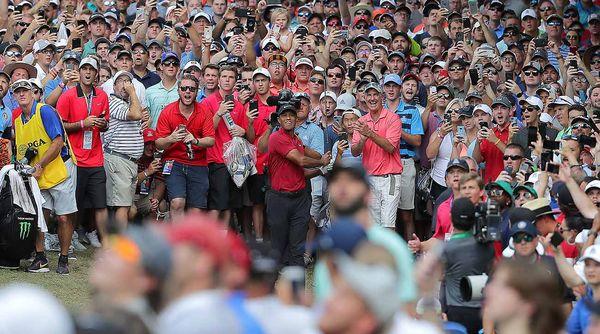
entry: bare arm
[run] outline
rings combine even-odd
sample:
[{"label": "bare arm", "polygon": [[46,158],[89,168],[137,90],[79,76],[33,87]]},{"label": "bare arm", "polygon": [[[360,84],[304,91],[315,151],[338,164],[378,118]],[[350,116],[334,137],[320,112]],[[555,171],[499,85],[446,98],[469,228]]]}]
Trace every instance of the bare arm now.
[{"label": "bare arm", "polygon": [[403,130],[401,130],[401,138],[406,141],[409,145],[416,146],[420,146],[422,141],[422,135],[413,134],[409,134],[407,133]]},{"label": "bare arm", "polygon": [[351,21],[351,17],[349,9],[349,7],[346,0],[338,0],[338,7],[340,10],[340,14],[342,21],[343,25],[348,26],[350,26]]},{"label": "bare arm", "polygon": [[57,158],[64,144],[64,142],[63,137],[59,136],[55,138],[54,138],[51,143],[49,148],[41,158],[39,162],[39,165],[43,168],[46,166],[55,159]]},{"label": "bare arm", "polygon": [[268,141],[269,137],[272,132],[273,128],[269,125],[267,129],[259,139],[258,146],[257,148],[259,152],[264,153],[268,152]]},{"label": "bare arm", "polygon": [[361,136],[361,138],[357,144],[351,146],[351,151],[352,155],[356,157],[361,155],[364,147],[364,145],[367,139],[366,137]]},{"label": "bare arm", "polygon": [[291,161],[295,164],[302,167],[307,168],[316,167],[320,167],[327,164],[323,163],[321,159],[315,159],[307,156],[301,153],[296,149],[294,149],[287,153],[286,158]]},{"label": "bare arm", "polygon": [[128,91],[130,99],[130,103],[129,110],[127,114],[127,120],[135,121],[137,120],[141,120],[143,115],[142,112],[142,108],[139,100],[135,92],[135,87],[131,84],[130,83],[131,88],[128,88]]},{"label": "bare arm", "polygon": [[[577,207],[580,211],[583,216],[589,219],[593,219],[598,212],[598,208],[594,204],[591,199],[587,196],[571,176],[565,182]],[[561,167],[562,170],[565,167]]]},{"label": "bare arm", "polygon": [[564,281],[566,285],[570,288],[576,287],[585,284],[585,282],[579,276],[575,271],[573,267],[566,259],[564,255],[561,247],[553,249],[555,250],[555,254],[554,258],[560,274]]},{"label": "bare arm", "polygon": [[305,153],[304,151],[305,156],[315,159],[321,159],[321,154],[318,152],[310,148],[306,147],[305,148]]}]

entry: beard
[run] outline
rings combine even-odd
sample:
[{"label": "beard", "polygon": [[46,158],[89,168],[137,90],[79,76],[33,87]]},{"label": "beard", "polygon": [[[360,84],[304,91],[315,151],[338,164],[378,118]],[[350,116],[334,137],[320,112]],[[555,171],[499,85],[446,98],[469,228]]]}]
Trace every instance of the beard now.
[{"label": "beard", "polygon": [[367,207],[364,197],[359,197],[347,205],[343,206],[339,205],[333,201],[331,201],[332,208],[334,211],[336,217],[351,216],[355,215],[359,211]]}]

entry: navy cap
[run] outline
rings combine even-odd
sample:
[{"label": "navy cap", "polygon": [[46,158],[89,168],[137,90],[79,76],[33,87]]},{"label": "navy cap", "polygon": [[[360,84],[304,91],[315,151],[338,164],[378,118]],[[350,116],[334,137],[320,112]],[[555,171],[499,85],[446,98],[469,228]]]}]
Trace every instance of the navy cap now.
[{"label": "navy cap", "polygon": [[316,241],[312,248],[314,250],[316,249],[324,251],[330,251],[337,250],[342,251],[350,256],[353,251],[362,241],[367,239],[366,233],[363,227],[357,224],[353,218],[347,217],[340,217],[333,221],[330,229],[318,236]]},{"label": "navy cap", "polygon": [[171,58],[173,58],[179,61],[179,58],[177,54],[173,52],[167,52],[163,53],[161,58],[161,62],[163,62],[168,59]]},{"label": "navy cap", "polygon": [[511,237],[519,233],[525,233],[529,235],[534,237],[538,235],[539,233],[535,226],[534,226],[532,222],[528,221],[519,221],[519,222],[512,224],[512,229],[511,227],[510,235]]},{"label": "navy cap", "polygon": [[475,214],[476,210],[474,205],[469,198],[462,197],[455,200],[452,205],[451,212],[451,216],[452,222],[472,222],[475,218]]},{"label": "navy cap", "polygon": [[509,222],[514,223],[522,221],[526,221],[533,222],[535,221],[536,217],[535,213],[531,210],[526,208],[520,207],[510,208],[508,215],[509,215]]},{"label": "navy cap", "polygon": [[501,95],[494,99],[491,105],[492,109],[495,105],[501,105],[505,107],[510,108],[512,107],[512,105],[510,101],[506,96],[502,95]]},{"label": "navy cap", "polygon": [[469,172],[470,169],[467,162],[465,160],[461,159],[454,159],[450,160],[447,166],[446,171],[447,172],[453,167],[457,167],[461,168],[467,172]]},{"label": "navy cap", "polygon": [[368,177],[366,171],[361,163],[351,159],[349,160],[341,160],[339,163],[335,164],[332,170],[329,174],[329,182],[335,178],[339,173],[343,172],[347,172],[359,179],[363,181],[369,186],[369,182]]}]

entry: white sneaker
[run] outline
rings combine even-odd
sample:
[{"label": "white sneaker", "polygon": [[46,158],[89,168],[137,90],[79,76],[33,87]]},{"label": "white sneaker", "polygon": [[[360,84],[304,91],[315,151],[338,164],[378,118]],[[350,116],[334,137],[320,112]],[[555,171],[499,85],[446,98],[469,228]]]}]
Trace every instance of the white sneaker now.
[{"label": "white sneaker", "polygon": [[83,251],[87,249],[79,240],[78,234],[77,232],[73,232],[72,240],[71,245],[74,249],[76,251]]},{"label": "white sneaker", "polygon": [[44,242],[45,248],[48,251],[53,251],[57,252],[60,251],[60,245],[57,234],[54,234],[46,233]]},{"label": "white sneaker", "polygon": [[85,233],[88,238],[90,242],[91,246],[95,247],[96,248],[101,248],[102,246],[101,242],[99,240],[98,235],[96,230],[92,231],[94,232]]}]

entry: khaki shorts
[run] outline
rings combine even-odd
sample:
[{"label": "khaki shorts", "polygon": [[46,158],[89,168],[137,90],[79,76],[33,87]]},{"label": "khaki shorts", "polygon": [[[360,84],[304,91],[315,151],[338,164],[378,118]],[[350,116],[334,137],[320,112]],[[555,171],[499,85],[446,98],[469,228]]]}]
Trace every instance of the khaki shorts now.
[{"label": "khaki shorts", "polygon": [[105,153],[104,155],[106,175],[106,184],[107,206],[120,207],[127,207],[132,206],[137,182],[137,164],[131,161],[111,154]]},{"label": "khaki shorts", "polygon": [[45,201],[42,207],[45,209],[53,211],[57,216],[65,215],[77,212],[76,193],[76,188],[77,170],[71,158],[65,162],[68,175],[64,181],[48,189],[41,190],[41,193]]},{"label": "khaki shorts", "polygon": [[388,174],[390,175],[378,176],[370,176],[369,180],[370,180],[372,187],[372,194],[373,194],[370,205],[370,209],[373,220],[376,224],[385,227],[394,228],[396,223],[397,210],[400,197],[400,174]]},{"label": "khaki shorts", "polygon": [[399,203],[398,208],[402,210],[413,210],[415,207],[414,200],[415,196],[416,174],[416,169],[414,160],[412,159],[402,159],[403,166],[403,170],[400,176],[401,179],[400,184],[400,199]]}]

